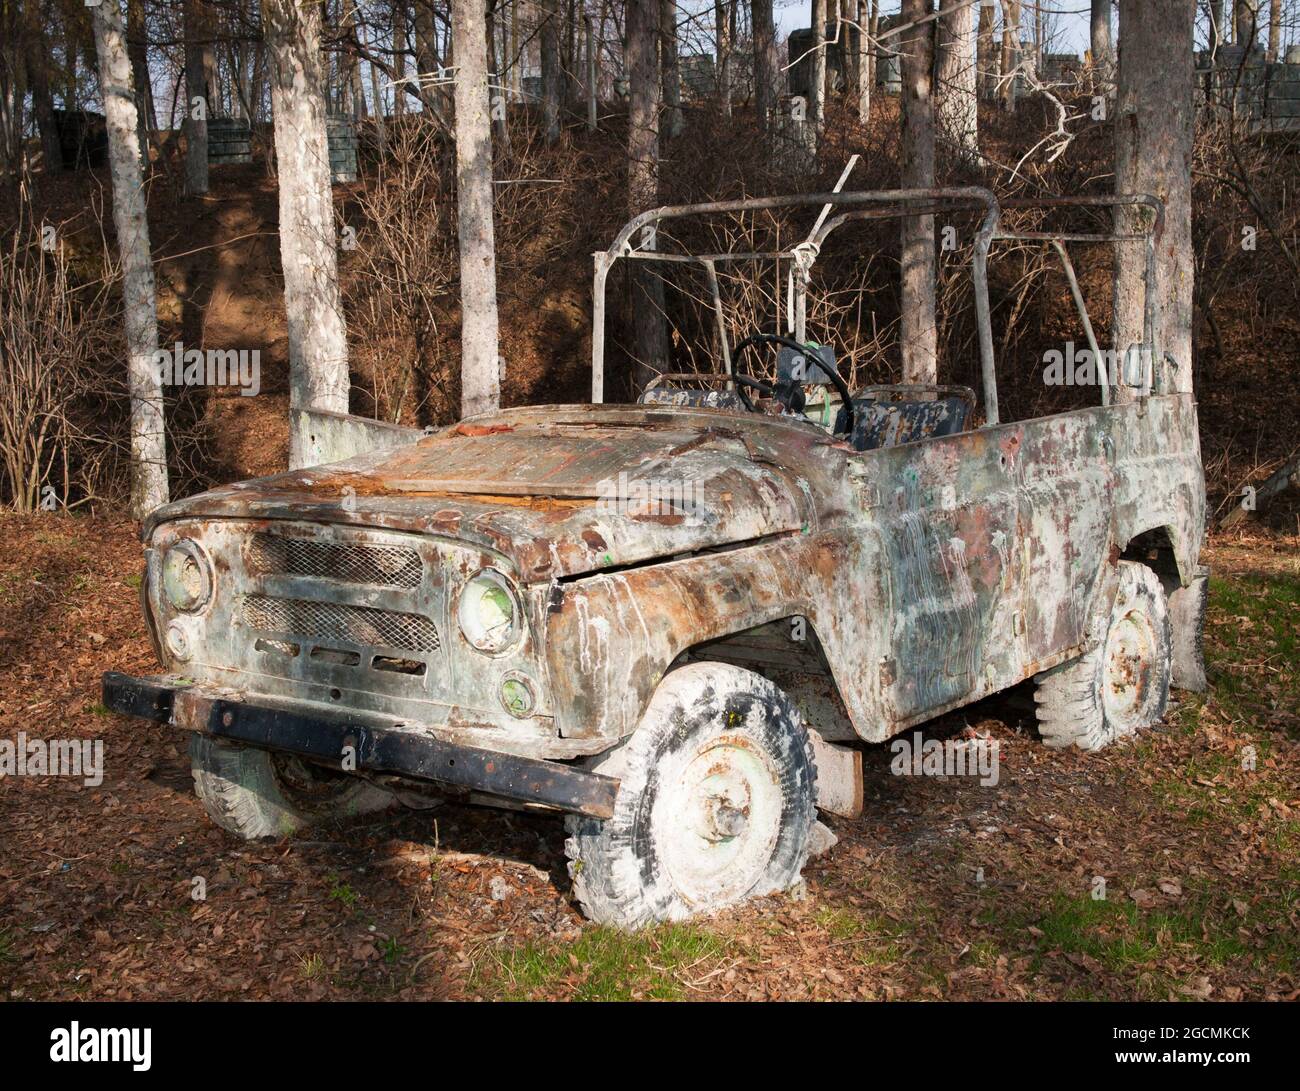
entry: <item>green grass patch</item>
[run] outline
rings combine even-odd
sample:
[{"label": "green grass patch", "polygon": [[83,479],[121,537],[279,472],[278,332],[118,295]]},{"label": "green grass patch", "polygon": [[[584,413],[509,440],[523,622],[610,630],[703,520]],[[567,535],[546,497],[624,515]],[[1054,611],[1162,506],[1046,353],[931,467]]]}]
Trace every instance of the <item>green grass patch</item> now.
[{"label": "green grass patch", "polygon": [[674,923],[632,934],[601,927],[587,929],[573,944],[534,944],[495,955],[496,967],[490,972],[496,991],[505,998],[526,999],[561,990],[567,999],[594,1001],[645,999],[677,1000],[691,993],[685,982],[705,975],[713,963],[727,953],[728,944],[720,937],[694,926]]}]

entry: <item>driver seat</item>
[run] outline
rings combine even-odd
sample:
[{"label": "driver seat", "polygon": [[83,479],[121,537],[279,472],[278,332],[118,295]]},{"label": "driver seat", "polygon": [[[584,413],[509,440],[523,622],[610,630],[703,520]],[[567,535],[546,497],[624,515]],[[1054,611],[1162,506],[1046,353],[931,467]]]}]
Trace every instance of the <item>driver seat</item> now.
[{"label": "driver seat", "polygon": [[[868,386],[854,397],[855,419],[851,444],[855,450],[863,451],[883,448],[961,433],[969,429],[975,408],[975,393],[969,387],[922,384]],[[835,432],[842,432],[847,423],[842,407]]]}]

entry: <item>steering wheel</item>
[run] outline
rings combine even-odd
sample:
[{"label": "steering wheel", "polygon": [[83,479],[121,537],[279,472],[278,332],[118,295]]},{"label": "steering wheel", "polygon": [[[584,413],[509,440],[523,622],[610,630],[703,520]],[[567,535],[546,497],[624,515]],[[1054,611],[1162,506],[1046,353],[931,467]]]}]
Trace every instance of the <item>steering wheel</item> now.
[{"label": "steering wheel", "polygon": [[[775,387],[737,372],[736,367],[746,349],[763,343],[788,347],[806,358],[811,358],[810,348],[793,338],[777,334],[755,333],[744,338],[732,348],[733,373],[731,377],[737,384],[737,392],[748,410],[752,412],[758,411],[743,390],[743,386],[750,386],[777,398],[788,411],[797,412],[802,409],[802,395],[797,408],[792,396],[802,384],[795,382],[788,384],[780,383]],[[847,435],[852,436],[855,422],[855,409],[850,391],[845,381],[833,364],[816,356],[814,361],[830,378],[840,396],[847,415]]]}]

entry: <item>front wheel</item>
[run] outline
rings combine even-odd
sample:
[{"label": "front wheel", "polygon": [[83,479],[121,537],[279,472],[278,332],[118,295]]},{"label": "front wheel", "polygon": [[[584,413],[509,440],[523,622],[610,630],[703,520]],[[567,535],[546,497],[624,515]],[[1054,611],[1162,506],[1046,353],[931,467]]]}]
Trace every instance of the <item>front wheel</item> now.
[{"label": "front wheel", "polygon": [[784,889],[796,881],[808,856],[810,833],[816,818],[816,769],[809,737],[796,709],[780,689],[759,675],[721,663],[695,663],[669,673],[661,683],[634,735],[594,763],[595,770],[622,779],[612,818],[569,817],[566,847],[576,899],[593,921],[633,929],[657,921],[681,919]]},{"label": "front wheel", "polygon": [[1104,642],[1085,655],[1037,676],[1035,696],[1040,732],[1046,745],[1061,748],[1073,745],[1084,750],[1095,750],[1157,723],[1166,712],[1172,673],[1172,634],[1165,593],[1155,572],[1138,562],[1119,562],[1118,587]]},{"label": "front wheel", "polygon": [[283,836],[322,820],[381,810],[393,804],[393,796],[369,782],[347,774],[307,763],[292,755],[241,746],[195,733],[190,740],[191,768],[197,796],[214,823],[244,839]]}]

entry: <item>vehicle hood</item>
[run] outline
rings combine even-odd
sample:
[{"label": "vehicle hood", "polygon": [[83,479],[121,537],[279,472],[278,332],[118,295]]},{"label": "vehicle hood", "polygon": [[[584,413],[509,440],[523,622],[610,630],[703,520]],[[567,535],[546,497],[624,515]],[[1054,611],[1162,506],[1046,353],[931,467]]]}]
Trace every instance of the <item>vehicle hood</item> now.
[{"label": "vehicle hood", "polygon": [[145,525],[146,540],[158,523],[192,517],[279,519],[351,524],[443,536],[494,550],[509,558],[525,581],[564,577],[786,533],[811,531],[840,511],[846,447],[810,423],[736,412],[649,407],[580,405],[514,410],[471,419],[408,444],[316,468],[225,486],[158,509]]}]

